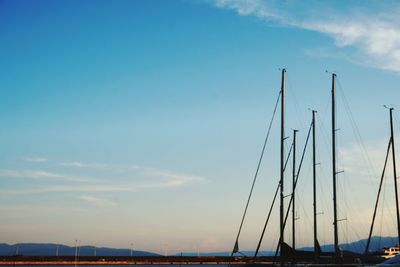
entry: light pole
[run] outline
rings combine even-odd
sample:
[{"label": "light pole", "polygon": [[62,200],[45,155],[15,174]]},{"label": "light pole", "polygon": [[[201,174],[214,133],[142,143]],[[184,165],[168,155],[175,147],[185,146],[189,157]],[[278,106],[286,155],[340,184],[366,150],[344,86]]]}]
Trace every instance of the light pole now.
[{"label": "light pole", "polygon": [[78,248],[78,241],[76,238],[75,243],[75,267],[77,266],[77,262]]},{"label": "light pole", "polygon": [[131,258],[133,255],[133,243],[129,244],[131,245],[130,254]]}]

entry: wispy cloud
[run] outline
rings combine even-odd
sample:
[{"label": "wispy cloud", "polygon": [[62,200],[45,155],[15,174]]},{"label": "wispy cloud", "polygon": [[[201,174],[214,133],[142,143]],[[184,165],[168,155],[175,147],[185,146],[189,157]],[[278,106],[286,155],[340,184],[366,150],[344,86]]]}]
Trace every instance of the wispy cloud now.
[{"label": "wispy cloud", "polygon": [[400,25],[386,19],[374,18],[363,16],[346,20],[336,19],[329,21],[306,22],[303,24],[304,28],[320,32],[331,36],[335,41],[336,46],[341,47],[345,47],[349,46],[357,48],[360,53],[360,57],[356,57],[360,60],[360,63],[367,64],[371,66],[400,73]]},{"label": "wispy cloud", "polygon": [[[15,178],[13,177],[36,179],[51,179],[74,182],[70,185],[66,184],[46,186],[38,188],[24,188],[0,190],[0,194],[8,196],[13,195],[39,194],[44,193],[92,193],[135,192],[146,189],[164,189],[180,187],[193,183],[205,181],[204,177],[184,174],[174,172],[155,168],[144,168],[136,166],[128,166],[124,167],[118,166],[119,169],[123,168],[125,170],[124,174],[133,177],[128,181],[122,177],[114,177],[110,179],[92,177],[74,176],[64,174],[41,171],[24,170],[20,171],[14,170],[0,170],[0,177]],[[114,170],[110,164],[109,170]],[[115,175],[112,172],[107,175]],[[107,181],[113,181],[112,185]],[[130,170],[127,174],[125,169]]]},{"label": "wispy cloud", "polygon": [[[341,147],[338,151],[339,162],[341,166],[345,172],[350,174],[354,178],[367,178],[376,181],[378,180],[381,174],[384,165],[385,155],[387,148],[388,144],[388,140],[381,140],[377,141],[371,141],[365,144],[364,145],[364,150],[360,149],[360,145],[355,144],[349,145],[345,147]],[[390,171],[391,166],[392,162],[389,156],[387,169]]]},{"label": "wispy cloud", "polygon": [[116,203],[112,201],[103,198],[95,197],[97,196],[87,195],[83,195],[78,198],[84,201],[97,206],[104,207],[116,206]]},{"label": "wispy cloud", "polygon": [[12,177],[31,178],[39,179],[42,178],[62,178],[65,176],[64,175],[56,173],[49,172],[40,170],[24,170],[20,171],[16,170],[0,170],[0,177]]},{"label": "wispy cloud", "polygon": [[59,173],[50,172],[42,170],[0,170],[0,177],[11,178],[17,178],[38,179],[50,179],[61,180],[77,182],[84,182],[93,181],[93,179],[87,177],[83,177],[65,174]]},{"label": "wispy cloud", "polygon": [[173,171],[154,168],[138,168],[141,169],[146,176],[157,177],[162,178],[167,181],[162,182],[157,184],[163,187],[179,186],[192,182],[201,182],[205,181],[205,178],[200,176],[191,175],[173,172]]},{"label": "wispy cloud", "polygon": [[[321,33],[331,37],[337,47],[348,47],[355,48],[357,53],[352,52],[348,57],[352,61],[356,61],[361,64],[396,72],[400,74],[400,3],[388,1],[384,4],[377,1],[364,1],[363,4],[370,7],[361,9],[355,6],[347,8],[346,13],[333,6],[329,6],[329,2],[301,1],[274,1],[252,0],[214,0],[213,2],[216,7],[223,8],[236,11],[239,15],[246,16],[251,15],[263,20],[277,23],[284,27],[295,27]],[[321,3],[326,4],[325,10],[321,8]],[[301,5],[308,7],[305,12]],[[352,3],[344,3],[344,5],[349,5]],[[314,15],[318,12],[318,16]]]},{"label": "wispy cloud", "polygon": [[77,161],[72,161],[74,162],[62,162],[58,164],[58,165],[66,167],[82,168],[86,168],[99,169],[106,168],[107,166],[106,164],[94,163],[85,163]]},{"label": "wispy cloud", "polygon": [[132,165],[128,166],[107,164],[93,163],[85,163],[77,161],[67,162],[59,163],[58,165],[67,167],[82,168],[102,169],[107,168],[111,172],[120,172],[129,173],[133,171],[135,173],[139,173],[141,176],[146,177],[155,178],[152,180],[146,179],[147,182],[135,185],[135,188],[153,188],[174,187],[181,186],[193,182],[198,182],[205,181],[204,177],[174,172],[174,171],[156,168],[148,167],[142,167],[138,165]]},{"label": "wispy cloud", "polygon": [[47,158],[41,157],[25,157],[24,160],[30,162],[40,163],[47,162],[48,160]]},{"label": "wispy cloud", "polygon": [[279,11],[270,5],[262,1],[256,0],[215,0],[214,3],[217,7],[230,9],[237,11],[239,15],[244,15],[242,16],[250,15],[254,15],[262,19],[267,19],[280,21],[284,21],[285,19],[280,13]]},{"label": "wispy cloud", "polygon": [[89,185],[65,185],[47,186],[39,188],[30,188],[14,189],[0,190],[0,195],[6,196],[21,195],[37,194],[48,193],[130,193],[136,192],[142,189],[159,189],[176,187],[183,186],[185,183],[181,181],[167,181],[159,181],[146,183],[146,182],[139,183],[133,184],[127,184],[119,185],[115,186],[107,184]]},{"label": "wispy cloud", "polygon": [[37,194],[50,193],[107,193],[120,192],[118,193],[125,192],[134,192],[138,190],[133,187],[127,186],[97,185],[57,185],[53,186],[46,186],[38,188],[24,188],[16,189],[0,190],[0,195],[6,196],[21,195]]}]

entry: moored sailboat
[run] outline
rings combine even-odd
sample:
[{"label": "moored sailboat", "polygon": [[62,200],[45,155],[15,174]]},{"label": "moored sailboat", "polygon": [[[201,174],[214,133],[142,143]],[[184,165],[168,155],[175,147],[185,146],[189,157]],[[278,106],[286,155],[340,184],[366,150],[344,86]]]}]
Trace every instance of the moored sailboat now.
[{"label": "moored sailboat", "polygon": [[[285,135],[285,80],[286,70],[282,69],[282,75],[280,97],[277,102],[280,100],[281,119],[280,132],[280,177],[278,186],[265,224],[254,257],[256,261],[260,247],[271,213],[272,208],[279,192],[280,205],[279,210],[279,238],[274,261],[283,265],[288,262],[295,263],[305,262],[308,263],[320,263],[324,264],[331,263],[357,263],[368,258],[360,254],[349,251],[342,250],[339,245],[339,222],[343,220],[338,217],[337,176],[341,171],[337,171],[336,156],[336,78],[336,74],[332,72],[331,101],[331,105],[332,163],[332,179],[333,201],[333,251],[322,251],[321,247],[318,240],[318,219],[316,189],[316,183],[317,177],[315,168],[316,164],[316,132],[315,128],[316,122],[315,110],[312,111],[312,119],[299,165],[296,170],[296,129],[293,133],[293,143],[286,158],[284,153],[285,147],[284,141],[287,137]],[[298,250],[296,247],[295,220],[295,198],[296,186],[310,135],[312,131],[313,159],[313,242],[313,251]],[[290,195],[284,196],[284,173],[291,151],[293,160],[292,191]],[[292,216],[292,247],[285,241],[285,229],[290,209]],[[239,234],[236,239],[234,248],[232,255],[239,251]],[[289,201],[286,206],[288,210],[285,210],[285,198],[289,196]],[[399,238],[400,236],[400,224],[398,220]],[[397,197],[397,183],[395,186]],[[251,194],[251,192],[246,207],[247,208]],[[399,202],[396,198],[397,208]],[[241,226],[242,226],[244,218],[243,216]],[[393,149],[393,159],[394,157],[394,147]],[[254,180],[252,187],[254,187]]]}]

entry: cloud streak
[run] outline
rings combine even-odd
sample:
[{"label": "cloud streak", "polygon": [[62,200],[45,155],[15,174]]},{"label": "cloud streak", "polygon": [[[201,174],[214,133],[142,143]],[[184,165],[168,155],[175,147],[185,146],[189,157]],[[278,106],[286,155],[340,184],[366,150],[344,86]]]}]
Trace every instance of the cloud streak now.
[{"label": "cloud streak", "polygon": [[217,7],[229,9],[237,11],[238,14],[244,16],[250,15],[254,15],[259,18],[284,22],[285,18],[281,15],[279,11],[266,3],[256,0],[215,0],[214,3]]},{"label": "cloud streak", "polygon": [[87,177],[83,177],[65,174],[45,171],[43,170],[0,170],[0,177],[9,178],[19,178],[34,179],[39,180],[48,179],[68,181],[77,182],[86,182],[93,181],[93,179]]},{"label": "cloud streak", "polygon": [[345,21],[337,19],[332,21],[324,22],[307,22],[303,24],[304,28],[322,33],[332,37],[335,41],[335,45],[339,47],[355,47],[360,53],[360,63],[383,69],[400,73],[400,32],[399,25],[387,20],[366,17],[362,17],[350,19]]},{"label": "cloud streak", "polygon": [[48,160],[47,158],[41,157],[25,157],[24,160],[29,162],[40,163],[47,162]]},{"label": "cloud streak", "polygon": [[85,163],[77,161],[72,161],[74,162],[62,162],[57,165],[65,167],[82,168],[98,169],[102,169],[107,167],[107,165],[106,164],[94,163]]},{"label": "cloud streak", "polygon": [[94,196],[90,195],[83,195],[78,198],[88,203],[92,204],[96,206],[103,207],[111,207],[116,206],[116,203],[112,201]]},{"label": "cloud streak", "polygon": [[97,185],[74,185],[76,186],[68,185],[56,185],[54,186],[48,186],[37,188],[9,189],[11,190],[0,190],[0,195],[10,196],[21,195],[37,194],[50,193],[97,193],[130,192],[134,192],[137,190],[133,187],[125,186]]},{"label": "cloud streak", "polygon": [[[340,48],[347,47],[355,49],[357,53],[351,52],[348,57],[357,63],[395,72],[400,73],[400,5],[395,2],[386,2],[384,7],[379,2],[369,1],[362,2],[366,5],[370,4],[369,9],[362,9],[355,7],[348,7],[347,12],[343,12],[337,8],[325,6],[326,12],[315,1],[308,1],[308,11],[299,11],[303,1],[292,1],[284,2],[256,0],[214,0],[213,3],[217,7],[236,11],[240,16],[254,16],[265,21],[277,23],[284,27],[295,27],[321,33],[330,37],[334,40],[334,44]],[[319,13],[318,18],[314,13]],[[318,12],[314,11],[318,8]]]},{"label": "cloud streak", "polygon": [[[53,193],[113,193],[136,192],[140,190],[151,189],[164,189],[181,187],[192,183],[196,183],[206,181],[203,177],[178,173],[168,170],[153,168],[147,168],[136,166],[114,167],[108,164],[110,173],[106,173],[110,178],[104,178],[75,176],[59,173],[49,172],[41,170],[0,170],[0,177],[9,178],[25,178],[39,180],[45,180],[52,179],[55,181],[73,182],[73,184],[46,185],[39,188],[23,188],[0,190],[0,194],[4,196],[25,195],[30,194]],[[128,181],[123,177],[116,177],[113,171],[123,171],[124,175],[131,177]],[[113,182],[111,185],[109,181]]]},{"label": "cloud streak", "polygon": [[[388,138],[377,141],[371,141],[365,145],[365,151],[364,153],[358,144],[352,144],[346,147],[339,148],[338,152],[338,158],[340,158],[340,162],[344,171],[347,173],[351,174],[353,179],[363,179],[367,178],[373,181],[379,181],[384,165],[385,157],[387,150],[389,140]],[[392,169],[393,165],[392,160],[391,153],[389,150],[389,155],[385,173],[386,177],[390,177],[392,174]]]},{"label": "cloud streak", "polygon": [[[199,176],[184,174],[173,172],[169,170],[158,169],[154,168],[140,168],[139,166],[139,170],[143,170],[142,171],[146,176],[164,178],[162,179],[167,180],[162,183],[163,188],[164,187],[180,186],[190,182],[202,182],[206,180],[203,177]],[[147,185],[151,187],[151,184]]]}]

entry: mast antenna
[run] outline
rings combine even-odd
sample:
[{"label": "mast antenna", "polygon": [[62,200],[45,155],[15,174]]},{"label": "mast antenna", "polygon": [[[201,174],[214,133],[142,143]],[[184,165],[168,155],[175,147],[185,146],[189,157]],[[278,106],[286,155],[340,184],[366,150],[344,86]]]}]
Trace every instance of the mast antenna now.
[{"label": "mast antenna", "polygon": [[392,106],[390,109],[389,107],[390,117],[390,125],[391,133],[392,147],[391,145],[392,151],[393,168],[394,180],[395,191],[396,209],[397,220],[398,238],[398,245],[400,245],[400,218],[399,203],[398,196],[397,177],[396,167],[395,150],[394,134],[393,127],[393,114],[392,114],[394,109]]},{"label": "mast antenna", "polygon": [[316,117],[316,112],[318,111],[312,110],[312,124],[313,144],[313,209],[314,229],[314,254],[315,262],[317,262],[319,257],[319,252],[320,250],[317,237],[317,209],[316,188],[316,135],[315,131]]},{"label": "mast antenna", "polygon": [[281,259],[281,265],[283,265],[284,259],[283,261],[282,252],[282,245],[284,242],[284,186],[284,166],[285,162],[284,153],[285,127],[285,120],[284,122],[285,114],[285,79],[286,69],[284,68],[282,69],[281,86],[281,129],[280,152],[280,239]]},{"label": "mast antenna", "polygon": [[335,258],[339,258],[340,254],[340,251],[338,243],[338,232],[337,205],[337,194],[336,189],[337,181],[336,177],[337,173],[336,168],[336,104],[335,100],[336,96],[336,74],[332,72],[332,92],[331,90],[332,98],[332,163],[333,185],[333,197],[334,219],[334,223],[333,221],[334,229],[334,240]]},{"label": "mast antenna", "polygon": [[294,129],[293,130],[293,153],[292,158],[293,156],[292,176],[292,200],[293,198],[292,205],[292,247],[294,250],[296,246],[295,237],[296,239],[295,230],[295,223],[296,219],[295,210],[295,192],[296,172],[296,137],[298,130]]}]

